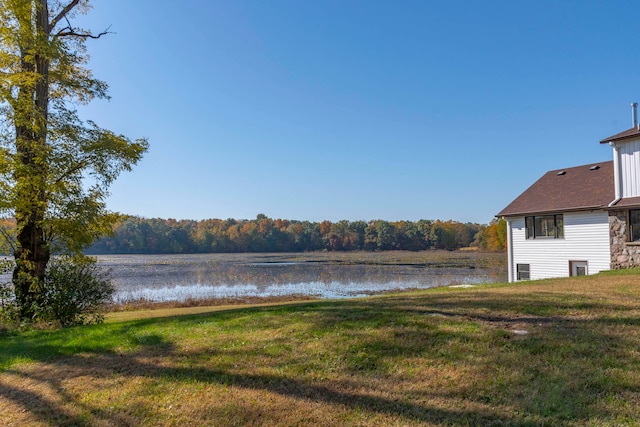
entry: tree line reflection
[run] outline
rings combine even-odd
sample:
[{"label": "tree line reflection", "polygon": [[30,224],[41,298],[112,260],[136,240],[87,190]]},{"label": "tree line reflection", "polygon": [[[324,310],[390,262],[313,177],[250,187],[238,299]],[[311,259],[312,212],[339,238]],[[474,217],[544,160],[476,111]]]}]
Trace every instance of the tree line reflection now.
[{"label": "tree line reflection", "polygon": [[485,257],[467,259],[466,263],[455,263],[441,266],[425,263],[380,264],[344,263],[319,259],[293,261],[270,256],[268,261],[255,255],[152,255],[144,256],[124,255],[99,257],[99,265],[110,269],[114,285],[123,293],[149,289],[172,288],[189,287],[195,291],[199,287],[210,287],[241,288],[254,293],[272,289],[282,292],[285,287],[289,293],[309,295],[310,289],[317,293],[322,284],[334,291],[343,287],[345,292],[369,290],[373,292],[401,288],[421,288],[458,283],[492,282],[504,279],[504,266],[497,262],[495,255],[488,263]]}]

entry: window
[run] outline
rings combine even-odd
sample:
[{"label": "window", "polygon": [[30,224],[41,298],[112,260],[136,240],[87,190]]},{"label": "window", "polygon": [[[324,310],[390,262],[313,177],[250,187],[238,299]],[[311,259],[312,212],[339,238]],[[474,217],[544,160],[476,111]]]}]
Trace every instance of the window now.
[{"label": "window", "polygon": [[569,261],[570,275],[571,276],[584,276],[588,274],[588,261]]},{"label": "window", "polygon": [[[525,217],[526,237],[528,239],[541,238],[564,238],[563,214],[558,215],[551,215],[533,216]],[[639,212],[639,220],[640,218],[640,209]],[[640,231],[640,225],[639,227],[639,233]]]},{"label": "window", "polygon": [[640,210],[629,210],[629,225],[630,241],[640,241]]},{"label": "window", "polygon": [[528,264],[517,264],[517,269],[516,267],[517,273],[517,280],[529,280],[530,278],[530,265]]}]

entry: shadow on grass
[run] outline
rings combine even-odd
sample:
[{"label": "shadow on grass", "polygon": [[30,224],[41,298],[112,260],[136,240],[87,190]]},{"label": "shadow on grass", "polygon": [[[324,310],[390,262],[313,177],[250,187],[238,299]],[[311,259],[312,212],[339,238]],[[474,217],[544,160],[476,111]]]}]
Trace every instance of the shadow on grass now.
[{"label": "shadow on grass", "polygon": [[[520,295],[505,302],[504,297],[478,291],[473,298],[444,294],[415,297],[398,297],[256,308],[175,318],[154,319],[45,333],[5,340],[1,360],[8,369],[0,377],[0,398],[11,401],[43,422],[65,425],[92,425],[96,420],[116,425],[136,424],[136,418],[88,405],[66,391],[62,381],[85,376],[95,379],[107,379],[116,374],[129,378],[140,377],[189,383],[196,382],[270,392],[299,401],[319,402],[353,411],[385,415],[408,422],[459,425],[504,425],[523,426],[584,421],[594,418],[605,420],[627,415],[600,403],[605,400],[639,399],[640,386],[625,376],[637,371],[640,364],[634,351],[638,337],[616,334],[614,330],[620,326],[638,327],[640,319],[626,306],[566,297],[565,302],[554,300],[552,308],[536,295]],[[243,373],[230,368],[203,363],[193,366],[180,366],[180,359],[211,360],[222,355],[251,363],[255,360],[274,360],[265,350],[255,346],[250,349],[209,348],[189,351],[182,350],[165,333],[150,333],[145,329],[176,326],[186,330],[201,327],[203,320],[266,333],[299,323],[303,334],[327,340],[332,356],[345,361],[341,370],[361,386],[375,376],[394,376],[393,366],[416,358],[454,370],[461,365],[477,377],[446,390],[424,389],[401,396],[386,397],[361,391],[362,387],[339,387],[332,383],[321,383],[304,376]],[[60,397],[53,401],[31,387],[18,388],[8,381],[9,377],[43,385]],[[576,309],[578,303],[581,310],[606,310],[618,317],[590,318],[563,314]],[[11,360],[21,359],[45,362],[44,370],[28,371],[11,368]],[[459,401],[461,405],[455,409],[428,403],[440,399]],[[317,357],[307,352],[297,356],[287,353],[284,362]],[[525,326],[529,334],[522,337],[513,336],[511,328]],[[289,335],[279,339],[295,349],[296,343]],[[491,408],[512,408],[511,416]],[[138,413],[151,412],[152,407],[140,407]],[[120,352],[119,348],[128,346],[131,350]]]},{"label": "shadow on grass", "polygon": [[[69,356],[57,362],[74,368],[72,373],[64,379],[87,375],[89,371],[94,378],[110,378],[116,372],[127,376],[174,380],[188,382],[195,381],[242,388],[267,391],[291,398],[313,402],[321,402],[376,413],[382,413],[414,421],[423,422],[466,424],[470,422],[477,425],[489,422],[512,425],[532,425],[528,423],[520,423],[508,417],[501,417],[486,411],[460,410],[447,410],[409,402],[396,401],[365,394],[340,392],[329,387],[280,376],[240,374],[227,371],[202,368],[161,367],[152,364],[140,362],[139,355],[130,357],[116,355],[103,355],[86,358],[74,356]],[[81,415],[72,414],[55,403],[41,397],[35,392],[18,389],[0,382],[0,396],[12,401],[33,414],[41,421],[54,421],[56,425],[92,425],[93,421]],[[74,400],[73,396],[66,393],[59,378],[53,378],[46,372],[29,374],[29,380],[46,383],[60,395],[65,402]],[[90,408],[75,399],[74,403],[82,406],[98,420],[106,421],[114,425],[130,425],[126,417],[97,408]]]}]

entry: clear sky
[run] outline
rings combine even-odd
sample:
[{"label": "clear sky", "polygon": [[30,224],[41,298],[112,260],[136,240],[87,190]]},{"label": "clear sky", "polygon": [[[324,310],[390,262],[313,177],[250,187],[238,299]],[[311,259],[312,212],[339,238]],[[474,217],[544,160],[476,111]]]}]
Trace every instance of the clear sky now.
[{"label": "clear sky", "polygon": [[139,216],[184,219],[226,218],[251,219],[261,212],[269,217],[315,221],[452,219],[457,221],[486,223],[546,171],[612,159],[611,149],[598,141],[631,127],[630,102],[640,101],[640,1],[578,0],[496,1],[224,0],[93,0],[93,9],[81,22],[96,33],[109,27],[114,34],[87,43],[94,75],[110,84],[111,101],[95,101],[80,113],[107,128],[133,138],[148,137],[151,149],[133,172],[123,174],[113,186],[108,208]]}]

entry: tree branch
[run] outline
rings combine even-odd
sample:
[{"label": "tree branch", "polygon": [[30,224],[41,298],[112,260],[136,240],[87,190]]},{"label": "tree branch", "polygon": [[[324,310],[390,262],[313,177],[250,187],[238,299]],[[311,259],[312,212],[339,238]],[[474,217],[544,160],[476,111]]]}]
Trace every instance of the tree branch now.
[{"label": "tree branch", "polygon": [[57,16],[52,19],[50,24],[49,25],[49,31],[50,33],[53,29],[59,22],[61,20],[78,4],[80,0],[73,0],[59,12]]},{"label": "tree branch", "polygon": [[53,19],[49,25],[49,32],[51,32],[56,25],[63,19],[67,22],[67,26],[59,30],[53,37],[62,37],[69,36],[87,39],[87,38],[98,39],[106,34],[110,34],[109,30],[111,26],[107,27],[107,29],[96,35],[92,33],[80,31],[72,26],[68,18],[67,14],[78,4],[80,0],[73,0]]},{"label": "tree branch", "polygon": [[15,238],[12,236],[10,234],[5,228],[3,225],[1,228],[0,226],[0,233],[10,247],[13,253],[15,253]]},{"label": "tree branch", "polygon": [[55,184],[57,184],[72,174],[76,172],[77,172],[85,167],[89,164],[88,160],[82,160],[65,172],[58,178],[55,180]]},{"label": "tree branch", "polygon": [[83,38],[99,39],[101,37],[107,34],[113,34],[113,32],[108,31],[110,26],[105,30],[96,35],[91,33],[78,32],[72,27],[69,26],[62,29],[53,36],[56,37],[60,37],[71,36]]}]

